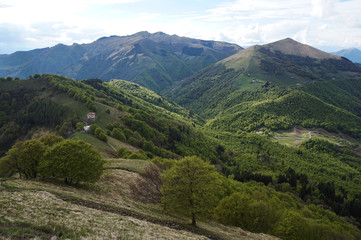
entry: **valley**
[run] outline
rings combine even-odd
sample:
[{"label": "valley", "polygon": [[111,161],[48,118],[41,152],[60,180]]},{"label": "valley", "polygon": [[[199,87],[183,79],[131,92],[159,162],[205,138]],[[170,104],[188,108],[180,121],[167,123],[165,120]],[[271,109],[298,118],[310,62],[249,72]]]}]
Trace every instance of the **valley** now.
[{"label": "valley", "polygon": [[[158,33],[152,34],[142,32],[130,36],[102,38],[88,45],[56,46],[52,48],[36,50],[53,60],[58,69],[44,68],[40,71],[32,59],[28,69],[13,65],[12,72],[0,72],[4,77],[0,79],[0,238],[9,239],[262,239],[359,239],[361,235],[361,141],[361,68],[350,61],[289,39],[243,49],[233,44],[192,39]],[[202,159],[215,175],[221,189],[208,211],[200,212],[195,225],[188,214],[167,209],[163,184],[168,173],[172,173],[189,156]],[[37,173],[28,178],[21,164],[32,144],[39,144],[47,157],[62,143],[86,142],[101,155],[103,173],[97,181],[69,184],[53,172],[49,174],[44,169],[45,156],[40,159],[35,167],[25,165]],[[0,69],[12,69],[3,61],[16,58],[18,53],[0,57]],[[57,55],[58,47],[75,58],[64,66],[72,58]],[[31,51],[21,53],[21,60],[36,53]],[[92,113],[96,118],[88,119],[87,113]],[[90,61],[78,61],[86,55]],[[83,74],[73,69],[83,69]]]}]

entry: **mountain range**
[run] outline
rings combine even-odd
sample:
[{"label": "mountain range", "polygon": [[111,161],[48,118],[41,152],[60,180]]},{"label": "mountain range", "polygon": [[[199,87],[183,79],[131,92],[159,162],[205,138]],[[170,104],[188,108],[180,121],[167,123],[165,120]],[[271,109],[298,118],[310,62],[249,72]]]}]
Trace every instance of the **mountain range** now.
[{"label": "mountain range", "polygon": [[331,53],[335,55],[344,57],[350,60],[355,63],[361,64],[361,51],[359,49],[355,48],[347,48],[349,49],[345,49],[335,52]]},{"label": "mountain range", "polygon": [[[9,177],[13,172],[1,168],[9,159],[7,151],[18,142],[39,138],[50,133],[57,134],[67,138],[84,140],[100,152],[106,163],[105,173],[98,183],[73,188],[45,179],[21,180],[15,177],[4,179],[0,188],[4,209],[11,203],[11,211],[2,213],[10,218],[0,218],[0,233],[10,238],[14,231],[25,228],[36,236],[43,233],[72,238],[86,237],[89,233],[99,237],[103,233],[114,234],[110,228],[117,218],[94,218],[101,222],[111,221],[101,232],[95,225],[86,232],[71,227],[58,230],[64,223],[54,218],[51,222],[53,228],[45,229],[38,220],[45,216],[63,216],[62,212],[76,219],[78,214],[90,215],[96,208],[99,216],[113,214],[135,218],[125,220],[133,224],[126,236],[131,239],[139,236],[131,232],[139,233],[138,225],[153,223],[165,233],[167,227],[176,229],[175,238],[182,238],[182,234],[189,234],[190,238],[233,239],[275,239],[267,235],[252,235],[239,231],[239,227],[255,232],[261,232],[285,239],[361,239],[361,92],[361,68],[346,58],[327,53],[288,38],[269,44],[253,46],[245,49],[233,44],[184,38],[158,33],[141,32],[130,36],[101,38],[90,44],[58,45],[54,47],[0,56],[0,68],[4,77],[9,75],[26,79],[0,78],[0,155],[0,176]],[[164,169],[169,168],[182,157],[195,155],[212,164],[222,174],[223,200],[214,211],[218,211],[218,218],[212,214],[201,219],[198,229],[191,227],[184,218],[167,215],[160,206],[159,177],[147,172],[145,166],[152,162]],[[34,203],[34,223],[20,212],[25,209],[19,205]],[[222,218],[221,206],[237,215],[235,221]],[[83,124],[93,124],[94,131],[85,134],[82,129]],[[52,205],[44,210],[40,207],[44,197]],[[49,68],[54,73],[72,76],[80,81],[54,74],[44,73]],[[86,118],[88,112],[95,112],[95,121]],[[83,221],[74,221],[82,227],[88,225]],[[160,237],[150,229],[148,235]],[[90,209],[75,210],[75,205]],[[158,199],[150,204],[146,199]],[[32,71],[36,67],[44,67],[40,70]],[[143,190],[147,192],[135,199]]]},{"label": "mountain range", "polygon": [[[352,83],[350,79],[359,79],[361,75],[361,68],[346,59],[330,54],[321,51],[290,39],[286,39],[277,42],[261,46],[255,46],[239,52],[219,62],[176,84],[169,92],[167,96],[186,108],[190,109],[209,120],[208,124],[214,128],[226,130],[241,129],[247,131],[254,131],[262,128],[279,129],[288,129],[294,126],[323,127],[320,125],[327,125],[329,129],[341,129],[350,133],[352,128],[353,134],[359,136],[358,127],[361,123],[359,108],[361,99],[359,94],[344,89],[359,85],[358,81]],[[342,96],[336,94],[343,92]],[[350,100],[354,104],[349,104]]]},{"label": "mountain range", "polygon": [[0,76],[10,76],[24,78],[37,73],[54,73],[80,80],[91,78],[97,78],[106,81],[113,79],[122,79],[138,83],[148,88],[158,92],[178,81],[193,74],[203,68],[243,49],[237,45],[224,42],[208,41],[170,35],[160,32],[152,34],[145,32],[139,32],[129,36],[119,36],[103,37],[89,44],[74,44],[70,46],[59,44],[53,47],[15,53],[8,55],[0,55]]}]

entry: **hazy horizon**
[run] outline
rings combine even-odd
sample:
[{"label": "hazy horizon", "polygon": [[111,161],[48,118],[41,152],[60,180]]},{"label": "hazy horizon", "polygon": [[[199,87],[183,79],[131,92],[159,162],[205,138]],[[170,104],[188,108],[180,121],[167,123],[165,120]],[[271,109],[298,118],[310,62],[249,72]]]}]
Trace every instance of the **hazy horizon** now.
[{"label": "hazy horizon", "polygon": [[68,0],[58,1],[36,0],[32,1],[18,0],[0,0],[0,54],[8,54],[14,52],[54,46],[58,44],[70,45],[74,43],[90,43],[101,37],[113,35],[121,36],[130,35],[140,31],[147,31],[152,33],[161,31],[167,34],[207,40],[224,41],[238,44],[243,47],[269,43],[289,37],[295,40],[312,46],[327,52],[333,52],[348,48],[361,48],[361,17],[358,12],[361,7],[361,1],[355,0],[310,0],[300,1],[292,0],[288,1],[278,0],[255,0],[251,1],[241,0],[224,1],[220,0],[169,1],[163,0],[82,0],[72,1]]}]

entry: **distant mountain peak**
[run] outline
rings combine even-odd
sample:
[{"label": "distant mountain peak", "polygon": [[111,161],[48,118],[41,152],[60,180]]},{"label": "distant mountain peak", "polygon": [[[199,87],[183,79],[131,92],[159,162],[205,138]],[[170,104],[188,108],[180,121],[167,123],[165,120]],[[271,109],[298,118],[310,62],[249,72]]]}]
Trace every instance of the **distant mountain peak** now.
[{"label": "distant mountain peak", "polygon": [[344,57],[352,61],[353,62],[357,63],[361,63],[361,50],[358,49],[358,48],[352,47],[354,48],[343,49],[337,52],[333,52],[332,54],[339,56]]},{"label": "distant mountain peak", "polygon": [[208,41],[166,34],[162,32],[151,33],[143,31],[127,36],[109,36],[100,38],[89,44],[74,44],[70,46],[60,44],[50,48],[35,50],[7,55],[0,55],[0,76],[12,76],[22,78],[38,73],[52,73],[59,74],[79,80],[91,78],[97,78],[105,80],[116,78],[135,82],[158,92],[208,66],[237,52],[242,49],[239,45],[224,42]]},{"label": "distant mountain peak", "polygon": [[294,40],[290,38],[287,38],[276,42],[264,45],[262,46],[273,52],[280,52],[284,54],[291,55],[295,55],[304,57],[308,57],[316,59],[340,59],[340,57],[327,53],[315,48],[305,44],[303,44]]}]

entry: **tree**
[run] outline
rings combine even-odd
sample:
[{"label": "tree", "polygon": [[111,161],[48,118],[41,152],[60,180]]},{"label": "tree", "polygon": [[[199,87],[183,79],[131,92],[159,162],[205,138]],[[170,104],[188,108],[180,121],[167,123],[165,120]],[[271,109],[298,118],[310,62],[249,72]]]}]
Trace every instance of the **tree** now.
[{"label": "tree", "polygon": [[121,158],[126,158],[130,155],[132,154],[129,150],[123,147],[120,147],[117,151],[117,156]]},{"label": "tree", "polygon": [[80,140],[64,140],[54,145],[46,151],[44,158],[39,167],[40,171],[44,176],[60,178],[63,178],[65,183],[70,185],[74,183],[76,184],[81,181],[86,182],[94,182],[99,179],[103,171],[103,166],[104,162],[101,157],[98,151],[92,148],[90,144]]},{"label": "tree", "polygon": [[38,140],[28,140],[22,145],[22,149],[21,149],[17,164],[21,172],[25,175],[26,179],[32,178],[36,178],[38,170],[38,166],[44,155],[46,148],[46,147],[43,143]]},{"label": "tree", "polygon": [[120,128],[113,128],[111,134],[111,136],[119,140],[124,142],[125,140],[126,142],[126,138],[123,132]]},{"label": "tree", "polygon": [[95,136],[99,139],[105,142],[107,142],[107,140],[108,140],[106,135],[103,129],[99,127],[95,129]]},{"label": "tree", "polygon": [[76,129],[79,131],[83,131],[84,130],[84,126],[85,126],[84,122],[79,122],[77,123],[76,124]]},{"label": "tree", "polygon": [[144,150],[152,153],[154,152],[154,146],[153,142],[149,141],[145,141],[143,148]]},{"label": "tree", "polygon": [[95,130],[100,127],[96,124],[91,124],[89,130],[90,133],[94,135],[95,135]]},{"label": "tree", "polygon": [[186,157],[175,164],[172,168],[168,170],[162,175],[163,185],[161,189],[162,195],[163,193],[162,202],[165,210],[183,215],[192,219],[192,225],[196,227],[196,220],[200,217],[211,213],[219,201],[223,191],[221,184],[221,179],[214,166],[193,155],[192,157]]},{"label": "tree", "polygon": [[43,143],[48,147],[50,147],[57,143],[58,143],[64,140],[64,138],[63,137],[51,134],[47,135],[46,135],[40,138],[39,140]]},{"label": "tree", "polygon": [[272,229],[273,225],[278,219],[278,215],[274,209],[272,208],[272,204],[264,199],[260,200],[255,199],[247,194],[243,194],[236,192],[231,195],[221,200],[218,205],[215,211],[215,216],[218,221],[224,224],[229,225],[240,227],[249,231],[256,232],[267,232]]},{"label": "tree", "polygon": [[23,142],[17,142],[17,143],[13,145],[11,149],[9,149],[4,157],[0,159],[0,176],[4,176],[11,177],[15,172],[19,172],[21,178],[21,172],[19,168],[18,163],[20,157],[20,153],[22,148]]}]

